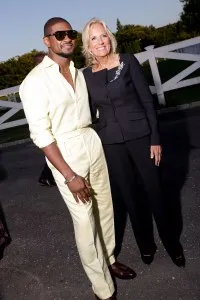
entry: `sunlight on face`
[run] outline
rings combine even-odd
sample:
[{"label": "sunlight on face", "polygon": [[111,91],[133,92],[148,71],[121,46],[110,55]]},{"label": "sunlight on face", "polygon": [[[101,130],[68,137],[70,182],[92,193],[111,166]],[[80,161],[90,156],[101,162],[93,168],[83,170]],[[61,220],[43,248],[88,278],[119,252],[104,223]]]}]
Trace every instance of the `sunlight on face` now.
[{"label": "sunlight on face", "polygon": [[[47,37],[44,38],[44,42],[45,44],[48,48],[51,56],[53,57],[55,56],[66,57],[66,58],[72,55],[74,51],[76,41],[71,39],[66,35],[66,36],[62,41],[58,41],[55,36],[51,36]],[[59,22],[51,26],[50,34],[52,34],[56,32],[57,31],[66,31],[72,29],[71,25],[65,22]]]},{"label": "sunlight on face", "polygon": [[102,24],[98,23],[91,25],[89,35],[89,49],[93,54],[96,57],[103,57],[108,55],[109,53],[110,55],[111,47],[110,39],[108,35],[108,34]]}]

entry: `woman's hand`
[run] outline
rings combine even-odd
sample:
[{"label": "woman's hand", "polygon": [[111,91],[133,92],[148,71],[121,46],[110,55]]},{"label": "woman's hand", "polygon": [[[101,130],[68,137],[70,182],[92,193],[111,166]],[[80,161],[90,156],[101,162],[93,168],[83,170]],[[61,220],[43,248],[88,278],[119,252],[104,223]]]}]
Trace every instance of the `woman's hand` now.
[{"label": "woman's hand", "polygon": [[150,150],[150,155],[151,159],[155,159],[155,165],[157,166],[161,165],[160,164],[162,153],[162,149],[160,145],[151,145]]}]

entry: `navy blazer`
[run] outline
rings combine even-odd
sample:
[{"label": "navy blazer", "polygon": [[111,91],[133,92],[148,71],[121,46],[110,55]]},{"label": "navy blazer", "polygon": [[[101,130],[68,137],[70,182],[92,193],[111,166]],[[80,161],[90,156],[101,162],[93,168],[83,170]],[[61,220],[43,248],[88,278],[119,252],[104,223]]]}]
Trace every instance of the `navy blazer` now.
[{"label": "navy blazer", "polygon": [[92,115],[96,117],[96,111],[99,110],[99,117],[96,125],[96,129],[101,139],[103,144],[109,144],[120,143],[145,136],[150,135],[150,139],[151,145],[160,145],[156,112],[153,98],[145,78],[141,67],[134,55],[127,53],[125,54],[120,54],[120,62],[123,66],[113,81],[108,81],[108,70],[106,69],[93,73],[91,67],[84,69],[83,72],[87,85],[90,101]]}]

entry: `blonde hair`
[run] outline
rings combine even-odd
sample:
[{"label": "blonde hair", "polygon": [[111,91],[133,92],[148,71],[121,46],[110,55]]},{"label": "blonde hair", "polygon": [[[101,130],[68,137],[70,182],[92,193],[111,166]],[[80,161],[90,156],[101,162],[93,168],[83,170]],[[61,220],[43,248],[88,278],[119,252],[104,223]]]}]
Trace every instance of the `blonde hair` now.
[{"label": "blonde hair", "polygon": [[117,42],[115,37],[102,19],[93,18],[88,22],[87,22],[83,29],[82,34],[82,41],[83,43],[82,52],[84,56],[86,61],[86,65],[89,66],[93,65],[96,61],[94,56],[89,49],[89,43],[90,27],[94,24],[101,24],[104,28],[110,40],[111,45],[111,49],[110,54],[115,54],[116,52],[117,46]]}]

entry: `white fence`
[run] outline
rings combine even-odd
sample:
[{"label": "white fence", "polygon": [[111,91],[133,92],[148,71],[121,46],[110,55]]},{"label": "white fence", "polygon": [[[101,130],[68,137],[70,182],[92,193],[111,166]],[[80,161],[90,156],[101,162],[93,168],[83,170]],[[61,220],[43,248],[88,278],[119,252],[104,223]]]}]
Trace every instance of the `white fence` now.
[{"label": "white fence", "polygon": [[[183,79],[195,71],[200,67],[200,54],[194,54],[182,53],[174,52],[179,49],[183,49],[192,46],[200,44],[200,37],[195,38],[176,43],[161,47],[155,49],[154,46],[149,46],[145,48],[146,51],[136,54],[137,58],[141,64],[148,60],[150,65],[153,78],[154,82],[154,86],[150,86],[151,91],[153,94],[157,94],[159,103],[165,106],[165,99],[164,92],[184,87],[200,83],[200,77],[184,80]],[[194,62],[194,63],[178,74],[162,84],[157,64],[157,60],[159,58],[179,60],[190,61]]]},{"label": "white fence", "polygon": [[28,122],[27,121],[24,117],[24,119],[14,121],[6,122],[7,120],[18,112],[22,109],[23,109],[21,102],[19,103],[17,103],[17,99],[16,94],[19,90],[19,86],[15,86],[7,89],[0,90],[0,97],[5,96],[7,97],[7,102],[6,100],[4,101],[0,100],[0,107],[7,110],[8,108],[9,110],[0,117],[0,130],[1,130],[22,125],[26,124]]},{"label": "white fence", "polygon": [[[200,49],[200,37],[195,38],[191,39],[180,42],[157,48],[154,48],[154,46],[149,46],[145,48],[146,51],[139,53],[135,55],[141,64],[145,62],[145,61],[149,61],[150,66],[154,82],[154,86],[150,86],[151,91],[153,94],[157,94],[159,103],[165,106],[165,97],[164,92],[196,84],[200,84],[200,77],[189,79],[184,80],[186,77],[195,71],[200,67],[200,53],[196,50],[197,54],[191,54],[186,52],[191,47],[195,47],[195,49]],[[9,89],[0,90],[0,96],[6,96],[9,101],[0,101],[0,107],[5,109],[9,108],[11,109],[0,117],[0,130],[12,127],[23,125],[27,123],[25,119],[10,122],[6,122],[8,119],[22,109],[23,109],[21,103],[17,103],[16,93],[18,92],[19,86],[8,88]],[[168,59],[181,60],[190,61],[194,63],[188,67],[184,70],[175,76],[163,83],[162,84],[158,68],[157,61],[159,58]],[[185,52],[183,49],[187,49]]]}]

